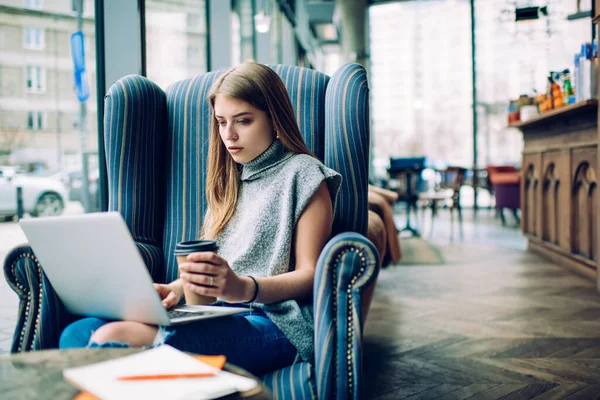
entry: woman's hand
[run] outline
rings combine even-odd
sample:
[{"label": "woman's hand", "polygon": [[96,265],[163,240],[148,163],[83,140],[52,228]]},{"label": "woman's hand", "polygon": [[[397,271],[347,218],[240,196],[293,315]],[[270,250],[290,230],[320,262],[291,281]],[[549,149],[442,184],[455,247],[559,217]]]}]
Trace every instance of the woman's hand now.
[{"label": "woman's hand", "polygon": [[190,290],[200,295],[206,296],[217,297],[226,302],[231,303],[247,302],[252,298],[255,290],[254,283],[251,278],[238,276],[231,269],[227,261],[213,252],[198,252],[187,255],[187,262],[179,264],[180,277],[184,285]]},{"label": "woman's hand", "polygon": [[180,301],[183,294],[183,282],[179,279],[168,284],[153,284],[155,289],[161,297],[163,306],[167,309],[169,309],[179,304]]}]

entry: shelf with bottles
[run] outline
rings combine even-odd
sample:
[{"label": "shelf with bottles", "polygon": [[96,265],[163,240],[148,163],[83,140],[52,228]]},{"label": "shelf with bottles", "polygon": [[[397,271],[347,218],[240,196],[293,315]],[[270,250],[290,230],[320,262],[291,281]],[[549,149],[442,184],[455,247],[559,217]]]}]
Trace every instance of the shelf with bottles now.
[{"label": "shelf with bottles", "polygon": [[598,106],[598,99],[590,99],[579,102],[551,110],[527,120],[522,122],[518,122],[508,125],[511,127],[521,129],[542,123],[552,122],[559,119],[575,116],[575,115],[590,112],[597,112]]}]

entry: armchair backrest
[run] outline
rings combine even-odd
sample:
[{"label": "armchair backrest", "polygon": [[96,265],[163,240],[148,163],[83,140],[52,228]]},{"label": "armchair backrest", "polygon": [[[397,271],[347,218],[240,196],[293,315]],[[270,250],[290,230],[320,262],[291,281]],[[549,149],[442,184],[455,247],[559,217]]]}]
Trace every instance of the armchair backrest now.
[{"label": "armchair backrest", "polygon": [[[176,242],[198,238],[206,208],[205,189],[209,130],[212,113],[207,98],[208,91],[215,80],[223,71],[214,71],[177,82],[167,88],[166,93],[148,79],[134,75],[122,78],[110,88],[105,100],[105,137],[109,184],[109,209],[121,212],[142,252],[148,252],[148,258],[162,257],[162,268],[151,271],[155,281],[171,281],[177,277],[176,261],[172,253]],[[289,93],[304,140],[311,151],[328,166],[343,174],[343,183],[336,205],[334,220],[334,233],[353,231],[366,235],[369,140],[368,88],[365,70],[357,64],[345,64],[331,77],[316,71],[299,67],[278,65],[271,67],[280,75]]]}]

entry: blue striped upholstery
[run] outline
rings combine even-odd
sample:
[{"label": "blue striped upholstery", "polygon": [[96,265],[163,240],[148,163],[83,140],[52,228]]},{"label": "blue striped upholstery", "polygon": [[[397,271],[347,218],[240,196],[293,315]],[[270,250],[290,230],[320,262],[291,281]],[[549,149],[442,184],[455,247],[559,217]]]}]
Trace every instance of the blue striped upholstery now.
[{"label": "blue striped upholstery", "polygon": [[278,399],[282,400],[286,399],[303,400],[317,399],[316,389],[314,385],[314,370],[311,364],[305,362],[301,362],[265,375],[261,378],[266,387],[270,389],[271,392],[275,394]]},{"label": "blue striped upholstery", "polygon": [[164,168],[166,175],[166,220],[163,244],[166,279],[172,280],[177,278],[177,264],[173,252],[176,242],[198,238],[206,208],[205,190],[205,174],[207,166],[208,143],[210,120],[212,113],[206,98],[212,83],[224,71],[216,71],[175,83],[167,89],[167,104],[169,119],[165,152]]},{"label": "blue striped upholstery", "polygon": [[337,171],[343,176],[344,180],[336,207],[336,213],[334,217],[334,233],[351,231],[366,235],[367,231],[369,140],[370,139],[368,105],[369,97],[366,72],[362,66],[355,64],[346,64],[333,74],[326,94],[325,135],[325,144],[326,148],[325,165]]},{"label": "blue striped upholstery", "polygon": [[13,353],[57,347],[61,331],[74,319],[66,310],[56,295],[45,275],[30,247],[26,245],[21,245],[9,252],[4,264],[4,274],[9,285],[16,293],[20,300],[16,326],[11,349]]},{"label": "blue striped upholstery", "polygon": [[[304,138],[309,148],[326,164],[342,174],[343,182],[334,217],[335,236],[321,254],[317,267],[314,292],[316,353],[314,365],[300,363],[266,375],[262,378],[278,399],[339,398],[358,399],[360,394],[362,321],[361,294],[374,280],[378,272],[378,255],[374,247],[365,237],[367,222],[367,189],[369,133],[368,124],[368,88],[364,68],[354,64],[346,64],[330,78],[319,72],[292,66],[272,66],[286,84]],[[177,277],[176,262],[172,254],[176,242],[198,237],[206,206],[204,187],[211,111],[206,99],[207,91],[222,71],[215,71],[175,83],[164,91],[146,78],[132,75],[122,78],[110,88],[105,101],[105,137],[109,184],[109,209],[122,213],[155,282],[168,282]],[[22,247],[10,253],[5,264],[7,280],[20,297],[19,319],[12,350],[16,352],[56,347],[61,330],[73,317],[67,314],[48,283],[30,248]]]},{"label": "blue striped upholstery", "polygon": [[165,282],[161,259],[164,224],[164,199],[165,195],[164,176],[164,165],[157,161],[165,158],[165,133],[167,121],[165,94],[158,86],[141,76],[130,75],[121,79],[111,86],[105,98],[105,143],[109,192],[109,210],[118,211],[122,214],[155,281]]},{"label": "blue striped upholstery", "polygon": [[310,150],[322,161],[324,160],[325,138],[325,94],[327,85],[329,81],[329,77],[324,74],[313,70],[291,66],[281,65],[273,65],[272,68],[276,71],[283,81],[289,94],[304,141]]},{"label": "blue striped upholstery", "polygon": [[[323,399],[358,399],[360,395],[360,385],[362,374],[362,365],[361,352],[363,322],[361,296],[363,292],[377,277],[379,265],[379,255],[373,244],[363,236],[354,232],[345,232],[337,235],[329,242],[319,258],[314,288],[315,340],[318,345],[315,357],[315,364],[319,397]],[[351,334],[339,334],[342,332],[351,332]]]}]

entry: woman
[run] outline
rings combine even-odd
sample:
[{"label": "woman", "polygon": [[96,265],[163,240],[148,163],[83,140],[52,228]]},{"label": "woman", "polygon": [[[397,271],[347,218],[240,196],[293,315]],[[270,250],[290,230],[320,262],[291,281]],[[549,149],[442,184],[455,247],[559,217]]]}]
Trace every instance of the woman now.
[{"label": "woman", "polygon": [[218,297],[225,304],[252,303],[253,307],[246,313],[178,326],[174,331],[165,333],[163,328],[130,321],[109,322],[95,318],[86,318],[69,325],[61,335],[60,348],[80,347],[91,344],[145,346],[164,342],[181,350],[202,354],[225,354],[229,361],[258,375],[287,366],[296,360],[311,361],[314,356],[314,324],[311,304],[315,269],[319,255],[331,235],[334,203],[342,177],[313,157],[303,141],[283,82],[271,68],[248,61],[225,72],[214,84],[209,94],[209,100],[213,113],[210,135],[206,193],[208,208],[201,236],[218,241],[218,253],[202,252],[189,255],[186,263],[180,264],[180,278],[166,285],[155,284],[166,308],[176,306],[181,299],[184,285],[201,295]]}]

